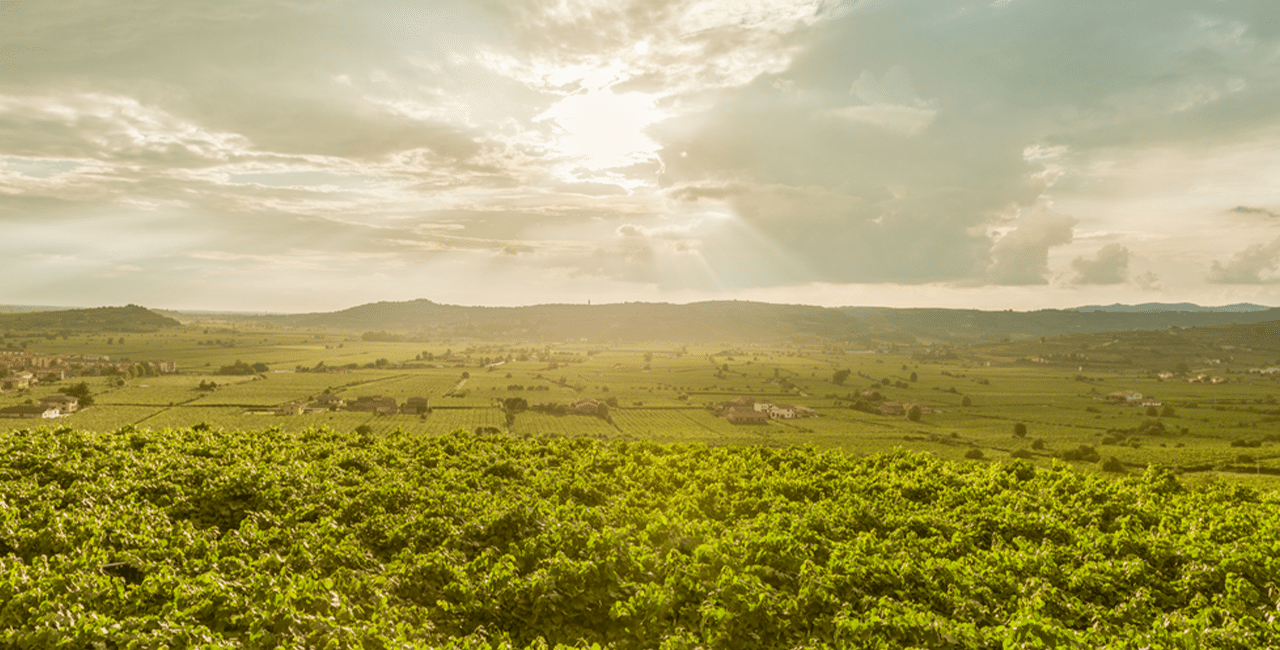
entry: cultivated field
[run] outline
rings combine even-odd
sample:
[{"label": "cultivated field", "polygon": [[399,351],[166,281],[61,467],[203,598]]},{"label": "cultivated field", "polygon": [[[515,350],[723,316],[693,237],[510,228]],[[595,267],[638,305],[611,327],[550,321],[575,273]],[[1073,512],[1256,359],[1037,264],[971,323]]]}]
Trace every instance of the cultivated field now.
[{"label": "cultivated field", "polygon": [[[357,334],[298,330],[242,330],[190,326],[158,333],[6,339],[41,353],[88,353],[135,360],[175,359],[180,374],[148,377],[81,377],[0,395],[0,407],[23,404],[85,380],[97,403],[52,424],[99,431],[180,427],[204,423],[215,429],[277,429],[296,432],[320,425],[346,431],[357,427],[431,435],[489,426],[517,436],[566,435],[610,439],[781,446],[811,445],[859,454],[902,449],[926,451],[945,459],[1026,460],[1043,465],[1065,461],[1091,471],[1132,471],[1154,463],[1207,478],[1224,476],[1269,487],[1280,472],[1280,413],[1277,375],[1249,374],[1248,368],[1280,365],[1280,360],[1240,349],[1210,350],[1164,381],[1156,337],[1140,350],[1127,352],[1099,337],[1088,353],[1072,352],[1073,338],[932,350],[907,349],[849,350],[823,346],[726,344],[700,347],[666,343],[643,346],[579,342],[365,341]],[[333,411],[284,416],[255,413],[290,402],[308,402],[327,392],[349,399],[369,395],[430,398],[431,413],[382,415]],[[714,404],[741,396],[816,409],[817,417],[772,421],[762,425],[733,425],[710,410]],[[609,404],[605,415],[554,415],[530,411],[507,413],[501,404],[511,398],[568,405],[587,399]],[[873,390],[886,400],[926,406],[918,421],[853,409],[864,392]],[[1099,400],[1116,391],[1135,391],[1162,403],[1153,410]],[[239,376],[217,374],[219,368],[239,362],[267,364],[268,372]],[[2,429],[29,428],[50,422],[0,418]],[[1223,378],[1221,385],[1187,383],[1199,373]],[[1015,435],[1016,424],[1025,425],[1026,435]]]}]

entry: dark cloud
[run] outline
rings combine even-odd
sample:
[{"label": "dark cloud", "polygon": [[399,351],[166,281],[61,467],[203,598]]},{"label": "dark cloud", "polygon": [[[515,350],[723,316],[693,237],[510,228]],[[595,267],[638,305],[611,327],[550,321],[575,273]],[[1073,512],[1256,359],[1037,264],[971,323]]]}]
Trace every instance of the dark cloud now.
[{"label": "dark cloud", "polygon": [[1258,207],[1237,206],[1228,211],[1233,213],[1242,214],[1263,216],[1273,218],[1280,218],[1280,212]]},{"label": "dark cloud", "polygon": [[1113,243],[1105,246],[1097,252],[1095,258],[1091,260],[1083,257],[1077,257],[1072,261],[1071,266],[1076,275],[1070,279],[1071,284],[1084,285],[1110,285],[1123,283],[1127,280],[1130,251],[1122,245]]}]

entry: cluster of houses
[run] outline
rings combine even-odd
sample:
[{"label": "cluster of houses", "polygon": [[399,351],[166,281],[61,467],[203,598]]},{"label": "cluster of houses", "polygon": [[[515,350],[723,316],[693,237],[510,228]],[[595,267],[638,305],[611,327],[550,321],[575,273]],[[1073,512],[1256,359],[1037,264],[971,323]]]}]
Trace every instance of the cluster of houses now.
[{"label": "cluster of houses", "polygon": [[[1186,382],[1194,384],[1225,384],[1228,380],[1219,376],[1212,376],[1201,373],[1191,377],[1187,377]],[[1157,377],[1161,380],[1167,380],[1176,378],[1175,372],[1158,372]],[[1273,372],[1280,371],[1280,368],[1271,368],[1267,369],[1250,369],[1249,373],[1259,373],[1266,374]]]},{"label": "cluster of houses", "polygon": [[79,399],[73,396],[59,394],[41,398],[38,402],[0,408],[0,417],[9,418],[56,418],[71,414],[79,409]]},{"label": "cluster of houses", "polygon": [[40,354],[28,349],[18,350],[0,350],[0,393],[28,389],[38,384],[64,380],[76,376],[95,376],[127,373],[138,367],[144,367],[157,374],[169,374],[177,371],[176,363],[169,359],[149,361],[112,360],[109,355],[87,354]]},{"label": "cluster of houses", "polygon": [[1107,402],[1137,407],[1162,406],[1162,402],[1158,400],[1148,397],[1144,397],[1142,393],[1134,391],[1117,391],[1104,396],[1094,398]]},{"label": "cluster of houses", "polygon": [[299,402],[289,402],[270,409],[251,409],[248,413],[256,414],[297,415],[335,411],[364,412],[379,414],[423,414],[430,411],[430,400],[425,397],[410,397],[402,404],[398,404],[395,398],[381,395],[361,396],[349,401],[338,395],[324,393],[309,403]]},{"label": "cluster of houses", "polygon": [[740,397],[735,399],[716,404],[713,410],[718,415],[725,417],[727,421],[733,424],[763,424],[771,420],[793,419],[807,417],[816,417],[817,413],[814,409],[808,407],[774,403],[769,401],[759,400],[747,397]]}]

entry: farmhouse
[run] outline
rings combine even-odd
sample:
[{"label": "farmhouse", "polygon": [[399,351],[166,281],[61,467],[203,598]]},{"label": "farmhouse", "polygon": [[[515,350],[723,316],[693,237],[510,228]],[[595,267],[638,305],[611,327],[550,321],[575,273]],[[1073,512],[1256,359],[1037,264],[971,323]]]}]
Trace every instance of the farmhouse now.
[{"label": "farmhouse", "polygon": [[397,413],[397,403],[393,397],[386,397],[379,395],[373,396],[361,396],[346,406],[346,410],[351,411],[379,413]]},{"label": "farmhouse", "polygon": [[0,408],[0,417],[15,418],[55,418],[60,417],[61,413],[58,407],[45,405],[28,405],[24,404],[2,408]]},{"label": "farmhouse", "polygon": [[878,407],[881,415],[892,416],[897,416],[905,414],[905,409],[901,403],[894,401],[886,401],[879,404]]},{"label": "farmhouse", "polygon": [[40,398],[39,403],[41,406],[54,407],[64,414],[69,414],[78,410],[79,404],[78,398],[68,395],[51,395],[46,397]]},{"label": "farmhouse", "polygon": [[762,411],[748,410],[741,408],[730,408],[725,415],[726,420],[732,424],[738,425],[743,424],[767,424],[769,420],[769,416]]},{"label": "farmhouse", "polygon": [[1135,391],[1118,391],[1109,394],[1103,398],[1107,401],[1120,403],[1127,402],[1133,402],[1143,398],[1143,394]]},{"label": "farmhouse", "polygon": [[430,412],[430,399],[426,397],[416,397],[409,397],[402,408],[402,412],[412,414],[420,414]]},{"label": "farmhouse", "polygon": [[344,406],[346,402],[345,399],[337,395],[331,394],[322,394],[313,401],[313,406],[324,408],[336,408]]}]

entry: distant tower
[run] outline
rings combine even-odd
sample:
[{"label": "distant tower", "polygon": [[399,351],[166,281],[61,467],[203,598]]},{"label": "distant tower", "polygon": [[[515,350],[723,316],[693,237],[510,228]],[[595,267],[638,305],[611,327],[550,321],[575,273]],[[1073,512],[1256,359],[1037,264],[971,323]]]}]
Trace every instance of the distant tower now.
[{"label": "distant tower", "polygon": [[588,304],[590,307],[591,303],[591,301],[589,298],[588,300]]}]

